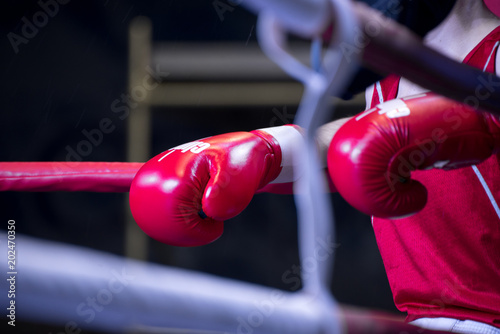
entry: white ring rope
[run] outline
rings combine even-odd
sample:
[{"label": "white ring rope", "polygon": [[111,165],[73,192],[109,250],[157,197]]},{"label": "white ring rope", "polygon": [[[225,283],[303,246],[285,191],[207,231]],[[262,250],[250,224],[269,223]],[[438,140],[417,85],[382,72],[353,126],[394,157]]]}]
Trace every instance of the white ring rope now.
[{"label": "white ring rope", "polygon": [[[182,269],[143,262],[81,247],[32,238],[16,234],[16,247],[19,251],[15,284],[15,306],[16,320],[58,324],[66,327],[68,332],[76,333],[85,329],[115,333],[147,333],[146,327],[153,333],[194,333],[202,331],[222,333],[323,334],[317,308],[311,307],[310,298],[304,294],[285,291]],[[9,307],[7,284],[2,284],[5,293],[0,299],[0,304],[4,311]],[[2,280],[7,283],[9,268],[4,260]],[[1,232],[0,240],[7,240],[7,233]],[[7,243],[3,242],[2,250],[7,254]],[[333,311],[329,310],[331,318]]]}]

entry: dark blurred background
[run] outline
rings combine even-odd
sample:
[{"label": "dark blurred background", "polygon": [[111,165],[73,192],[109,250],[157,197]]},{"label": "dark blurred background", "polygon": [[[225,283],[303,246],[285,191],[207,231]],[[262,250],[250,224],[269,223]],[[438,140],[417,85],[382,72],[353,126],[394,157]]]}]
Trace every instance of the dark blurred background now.
[{"label": "dark blurred background", "polygon": [[[73,147],[83,139],[82,130],[96,128],[103,117],[112,118],[116,129],[104,137],[102,143],[94,148],[85,161],[126,161],[126,124],[111,112],[111,103],[127,90],[128,29],[132,19],[138,16],[150,17],[155,41],[238,42],[243,49],[248,42],[255,42],[255,16],[237,3],[227,3],[231,8],[221,18],[212,1],[126,0],[74,0],[59,5],[58,12],[30,38],[13,42],[11,33],[21,36],[25,18],[31,19],[41,8],[38,1],[4,1],[1,13],[0,94],[2,100],[0,112],[0,161],[59,161],[65,159],[68,145]],[[256,196],[246,211],[226,223],[225,234],[213,244],[192,249],[176,248],[150,241],[149,261],[200,271],[287,290],[298,288],[285,278],[285,273],[298,264],[295,204],[292,196],[262,194]],[[90,248],[120,255],[125,253],[124,240],[124,194],[80,193],[7,193],[0,193],[1,229],[6,230],[8,219],[15,219],[18,233]],[[336,219],[337,249],[332,290],[335,297],[344,304],[396,312],[381,260],[371,228],[370,219],[351,208],[336,194],[331,194]],[[238,130],[249,130],[269,126],[276,121],[276,109],[281,110],[287,106],[271,105],[252,108],[170,108],[167,113],[155,109],[152,151],[154,155],[170,147],[206,136]],[[32,325],[19,318],[18,333]],[[57,332],[59,326],[40,327]],[[18,261],[22,261],[22,249],[18,249]],[[288,106],[288,113],[293,114],[296,107]]]}]

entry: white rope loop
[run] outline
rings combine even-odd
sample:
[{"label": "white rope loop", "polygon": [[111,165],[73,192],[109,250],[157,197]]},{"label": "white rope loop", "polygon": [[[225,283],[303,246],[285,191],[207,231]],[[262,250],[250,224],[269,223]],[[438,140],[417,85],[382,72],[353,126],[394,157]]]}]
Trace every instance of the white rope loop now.
[{"label": "white rope loop", "polygon": [[[291,76],[304,84],[305,90],[296,115],[296,124],[306,130],[306,141],[303,147],[298,148],[294,157],[300,178],[295,184],[295,198],[297,209],[299,232],[299,248],[302,272],[303,293],[309,294],[320,304],[319,310],[330,310],[322,315],[326,332],[335,333],[340,331],[339,324],[331,315],[333,310],[338,309],[329,289],[334,263],[333,248],[331,251],[332,255],[325,259],[317,255],[318,244],[325,241],[324,239],[335,240],[333,210],[326,189],[326,183],[322,176],[320,163],[315,140],[315,134],[318,127],[328,121],[332,111],[329,102],[332,96],[338,96],[347,85],[359,63],[354,59],[348,59],[343,56],[340,47],[343,43],[353,44],[355,27],[357,23],[349,3],[345,0],[331,0],[330,5],[334,14],[335,32],[329,47],[325,52],[324,63],[319,60],[321,50],[317,44],[318,36],[309,36],[314,39],[312,52],[313,56],[313,68],[307,67],[290,54],[286,46],[286,33],[280,23],[281,18],[269,11],[264,11],[259,14],[257,35],[260,45],[265,54]],[[305,276],[305,266],[312,269]]]}]

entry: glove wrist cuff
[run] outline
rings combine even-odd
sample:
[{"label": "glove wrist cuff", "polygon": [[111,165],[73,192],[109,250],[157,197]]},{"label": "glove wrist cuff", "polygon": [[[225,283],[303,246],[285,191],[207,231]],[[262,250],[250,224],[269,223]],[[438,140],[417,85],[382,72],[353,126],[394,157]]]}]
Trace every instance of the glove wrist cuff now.
[{"label": "glove wrist cuff", "polygon": [[293,154],[295,149],[301,145],[304,139],[301,132],[301,128],[295,125],[276,126],[275,127],[263,128],[251,132],[255,134],[262,133],[269,135],[274,139],[275,145],[272,144],[275,149],[276,144],[281,153],[281,161],[280,165],[281,169],[279,175],[270,183],[286,183],[295,181],[298,177],[293,173],[294,169],[294,161]]}]

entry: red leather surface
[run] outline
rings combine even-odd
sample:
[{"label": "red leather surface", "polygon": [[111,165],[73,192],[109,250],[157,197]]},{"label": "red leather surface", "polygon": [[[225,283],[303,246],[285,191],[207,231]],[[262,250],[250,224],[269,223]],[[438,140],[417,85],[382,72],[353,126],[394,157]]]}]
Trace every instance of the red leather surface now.
[{"label": "red leather surface", "polygon": [[411,178],[411,171],[433,168],[437,166],[444,169],[453,169],[480,163],[498,151],[500,144],[498,123],[493,115],[479,112],[471,108],[432,93],[428,93],[418,97],[412,97],[389,101],[351,119],[335,135],[329,148],[328,164],[331,177],[340,194],[354,207],[367,214],[382,218],[392,218],[410,215],[422,209],[425,205],[427,198],[426,188],[419,182]]},{"label": "red leather surface", "polygon": [[196,246],[206,244],[219,238],[223,231],[223,221],[239,214],[249,203],[257,190],[276,178],[281,168],[281,155],[279,147],[272,140],[267,141],[262,133],[235,132],[211,137],[176,147],[161,153],[146,163],[137,174],[130,189],[130,207],[135,220],[145,233],[161,242],[178,246]]}]

